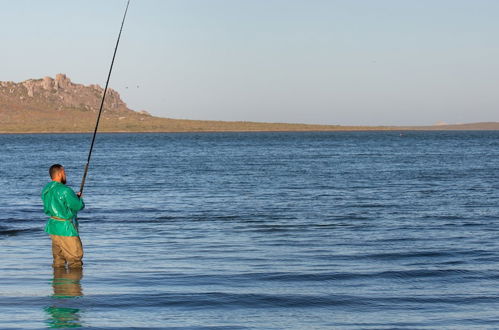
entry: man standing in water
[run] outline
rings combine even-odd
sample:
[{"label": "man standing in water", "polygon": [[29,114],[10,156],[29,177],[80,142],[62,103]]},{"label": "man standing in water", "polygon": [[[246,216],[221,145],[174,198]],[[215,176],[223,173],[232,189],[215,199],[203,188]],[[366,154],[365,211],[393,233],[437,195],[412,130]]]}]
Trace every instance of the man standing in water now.
[{"label": "man standing in water", "polygon": [[55,164],[50,167],[49,172],[52,181],[43,188],[41,197],[44,205],[44,213],[50,217],[46,225],[45,230],[50,236],[52,241],[53,267],[63,267],[67,264],[68,268],[77,268],[82,267],[83,249],[78,230],[78,224],[76,218],[78,212],[84,208],[84,204],[80,193],[75,194],[73,190],[66,186],[66,174],[63,166],[59,164]]}]

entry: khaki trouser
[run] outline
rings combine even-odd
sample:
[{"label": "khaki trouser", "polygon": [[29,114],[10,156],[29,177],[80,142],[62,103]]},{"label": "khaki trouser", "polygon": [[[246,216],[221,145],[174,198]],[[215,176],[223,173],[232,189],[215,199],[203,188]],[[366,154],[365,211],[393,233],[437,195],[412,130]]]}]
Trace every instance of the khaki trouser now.
[{"label": "khaki trouser", "polygon": [[69,268],[82,267],[83,249],[81,241],[79,236],[68,236],[50,235],[52,242],[53,267],[64,267],[66,262]]}]

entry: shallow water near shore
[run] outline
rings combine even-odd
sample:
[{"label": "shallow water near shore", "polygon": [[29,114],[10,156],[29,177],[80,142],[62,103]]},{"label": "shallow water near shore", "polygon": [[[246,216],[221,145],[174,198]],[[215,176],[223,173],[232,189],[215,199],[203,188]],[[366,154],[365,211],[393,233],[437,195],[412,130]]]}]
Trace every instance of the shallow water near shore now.
[{"label": "shallow water near shore", "polygon": [[80,215],[80,230],[85,252],[83,272],[51,269],[50,240],[43,231],[45,220],[39,194],[48,177],[48,166],[57,162],[66,166],[69,187],[78,188],[91,137],[85,134],[0,135],[1,150],[0,187],[0,328],[196,328],[220,329],[433,328],[499,328],[499,226],[499,132],[495,131],[462,132],[384,132],[257,133],[98,134],[84,196],[87,207]]}]

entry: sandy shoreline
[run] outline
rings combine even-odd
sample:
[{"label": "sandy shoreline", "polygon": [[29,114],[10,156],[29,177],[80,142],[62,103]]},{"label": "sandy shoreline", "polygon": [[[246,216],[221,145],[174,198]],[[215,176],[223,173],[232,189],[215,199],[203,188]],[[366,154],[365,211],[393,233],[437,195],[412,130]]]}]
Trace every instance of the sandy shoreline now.
[{"label": "sandy shoreline", "polygon": [[[141,133],[147,134],[154,133],[280,133],[333,132],[377,132],[400,131],[406,132],[413,131],[492,131],[499,130],[499,128],[484,128],[462,127],[440,127],[426,126],[424,127],[369,127],[354,127],[330,129],[284,129],[266,130],[264,129],[258,130],[184,130],[131,130],[127,131],[123,130],[106,130],[98,131],[99,134],[125,134],[132,133],[136,134]],[[56,131],[34,131],[0,131],[0,134],[4,135],[25,134],[92,134],[94,131],[66,131],[62,130]]]}]

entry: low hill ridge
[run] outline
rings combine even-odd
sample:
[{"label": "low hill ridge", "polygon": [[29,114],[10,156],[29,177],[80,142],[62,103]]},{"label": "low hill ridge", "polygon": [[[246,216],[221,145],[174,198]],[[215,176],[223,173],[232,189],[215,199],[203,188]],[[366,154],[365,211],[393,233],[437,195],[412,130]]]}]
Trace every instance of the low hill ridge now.
[{"label": "low hill ridge", "polygon": [[[98,110],[100,106],[103,90],[101,86],[94,84],[86,86],[81,84],[73,83],[65,74],[59,73],[54,78],[30,79],[19,83],[11,82],[0,82],[0,133],[33,133],[66,132],[89,132],[93,131]],[[108,88],[99,130],[107,132],[180,132],[225,131],[322,131],[345,130],[395,130],[418,129],[438,130],[455,129],[469,130],[490,129],[499,129],[499,123],[484,123],[453,125],[421,126],[417,127],[413,126],[398,127],[392,126],[371,126],[365,127],[355,126],[321,125],[275,123],[241,122],[187,120],[153,117],[146,111],[134,111],[128,108],[117,91]]]}]

